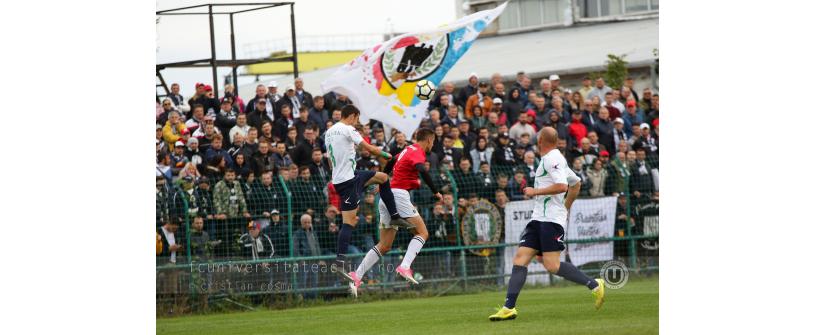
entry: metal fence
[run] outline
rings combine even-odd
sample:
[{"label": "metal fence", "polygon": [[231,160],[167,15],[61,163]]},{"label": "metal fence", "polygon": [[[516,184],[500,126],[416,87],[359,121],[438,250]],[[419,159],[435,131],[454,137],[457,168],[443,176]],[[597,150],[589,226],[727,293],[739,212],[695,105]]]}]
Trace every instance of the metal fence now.
[{"label": "metal fence", "polygon": [[[341,215],[331,200],[333,196],[325,174],[304,169],[284,168],[273,179],[270,174],[256,178],[240,178],[234,181],[212,179],[207,183],[193,183],[183,180],[169,181],[157,179],[157,227],[172,219],[179,223],[175,238],[180,247],[172,264],[157,233],[157,311],[205,311],[232,306],[274,305],[285,307],[305,299],[329,299],[348,296],[348,287],[328,266],[335,257],[337,233],[341,224]],[[399,263],[412,236],[404,230],[399,231],[392,249],[364,278],[362,295],[374,296],[407,290],[440,295],[451,290],[464,291],[501,286],[510,273],[504,271],[506,248],[512,253],[518,244],[504,243],[503,218],[485,223],[495,235],[479,242],[471,229],[475,223],[472,215],[486,202],[495,206],[501,217],[508,201],[522,200],[522,187],[535,177],[528,166],[499,166],[494,164],[474,170],[463,162],[457,165],[441,163],[431,171],[435,182],[443,189],[444,201],[436,203],[426,185],[412,192],[413,200],[428,227],[430,237],[412,266],[422,285],[410,287],[393,270]],[[617,195],[614,234],[609,237],[577,240],[566,236],[567,246],[613,242],[613,258],[622,261],[635,272],[658,272],[658,200],[657,157],[649,158],[646,164],[620,156],[605,162],[601,171],[580,170],[584,181],[580,198]],[[378,189],[372,185],[360,203],[358,224],[349,250],[355,266],[378,240]],[[603,262],[591,262],[580,267],[588,273],[597,273]],[[260,233],[255,236],[247,230],[250,221],[261,226]]]}]

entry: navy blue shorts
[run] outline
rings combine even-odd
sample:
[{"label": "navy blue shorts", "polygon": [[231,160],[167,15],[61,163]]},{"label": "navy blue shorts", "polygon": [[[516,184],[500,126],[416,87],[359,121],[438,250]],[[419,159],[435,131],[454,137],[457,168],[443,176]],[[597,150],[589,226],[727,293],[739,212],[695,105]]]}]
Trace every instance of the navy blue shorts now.
[{"label": "navy blue shorts", "polygon": [[340,211],[349,211],[357,208],[361,199],[361,196],[365,189],[365,184],[375,175],[376,171],[364,170],[355,170],[354,173],[355,177],[339,184],[334,184],[335,189],[340,198]]},{"label": "navy blue shorts", "polygon": [[521,236],[520,242],[519,246],[529,247],[538,251],[538,256],[545,252],[562,251],[566,249],[563,240],[565,234],[562,226],[558,224],[550,222],[542,222],[533,220],[528,223]]}]

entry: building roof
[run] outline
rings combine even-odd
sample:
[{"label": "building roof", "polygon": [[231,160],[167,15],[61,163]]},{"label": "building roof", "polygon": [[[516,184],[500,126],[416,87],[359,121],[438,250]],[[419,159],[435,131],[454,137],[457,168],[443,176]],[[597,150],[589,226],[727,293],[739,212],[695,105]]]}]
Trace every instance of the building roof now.
[{"label": "building roof", "polygon": [[[500,73],[506,81],[514,80],[517,71],[524,71],[532,77],[547,76],[554,73],[563,74],[597,71],[603,68],[609,54],[626,55],[625,59],[633,66],[639,66],[652,62],[654,58],[653,51],[659,47],[658,19],[648,19],[622,22],[593,24],[499,36],[479,38],[446,76],[445,80],[460,82],[465,81],[468,73],[475,72],[483,79],[488,80],[492,73]],[[302,74],[305,89],[315,94],[323,94],[319,84],[333,73],[336,68],[328,68]],[[256,83],[240,86],[240,93],[246,96],[253,96]],[[291,81],[290,78],[280,80]]]}]

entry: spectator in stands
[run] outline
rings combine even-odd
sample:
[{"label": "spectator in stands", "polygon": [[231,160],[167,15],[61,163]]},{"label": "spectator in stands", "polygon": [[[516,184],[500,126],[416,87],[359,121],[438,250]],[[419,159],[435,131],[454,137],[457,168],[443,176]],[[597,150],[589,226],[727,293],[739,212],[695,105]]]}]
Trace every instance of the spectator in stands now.
[{"label": "spectator in stands", "polygon": [[582,143],[583,138],[585,138],[588,132],[587,126],[583,123],[583,111],[575,110],[572,115],[572,119],[568,126],[568,133],[573,144],[574,143]]},{"label": "spectator in stands", "polygon": [[[181,257],[182,245],[181,240],[181,236],[176,236],[180,222],[184,222],[182,217],[175,217],[169,220],[162,226],[156,229],[161,241],[161,252],[156,255],[156,265],[175,265]],[[157,291],[162,299],[173,299],[173,305],[177,304],[178,282],[179,273],[177,269],[160,270],[157,275]]]},{"label": "spectator in stands", "polygon": [[289,257],[289,246],[288,227],[287,223],[282,220],[280,213],[277,209],[272,209],[269,213],[270,219],[269,224],[261,230],[272,240],[272,244],[275,248],[275,253],[272,257],[281,257],[279,258]]},{"label": "spectator in stands", "polygon": [[[268,91],[267,87],[261,83],[256,86],[256,96],[251,99],[247,102],[245,111],[248,115],[257,110],[261,103],[261,101],[264,105],[262,114],[266,114],[269,118],[274,119],[272,108],[273,101],[271,101]],[[250,124],[257,127],[257,126],[252,123],[252,119],[250,117]]]},{"label": "spectator in stands", "polygon": [[540,130],[538,130],[538,136],[545,126],[554,128],[558,133],[558,138],[569,138],[570,141],[572,141],[570,135],[569,136],[568,124],[562,119],[558,113],[548,113],[548,120],[547,120],[541,124]]},{"label": "spectator in stands", "polygon": [[261,226],[259,223],[250,220],[247,226],[247,232],[240,236],[237,241],[236,247],[243,259],[250,260],[268,259],[274,255],[276,251],[271,238],[265,234],[261,233]]},{"label": "spectator in stands", "polygon": [[252,162],[251,166],[255,175],[259,175],[263,174],[267,172],[275,172],[275,161],[273,155],[271,151],[269,142],[263,140],[258,145],[258,151],[253,154],[252,158]]},{"label": "spectator in stands", "polygon": [[235,157],[240,153],[247,157],[251,157],[253,153],[251,149],[245,144],[244,136],[240,133],[236,133],[231,147],[226,151],[232,158],[235,163]]},{"label": "spectator in stands", "polygon": [[601,99],[608,93],[612,90],[610,87],[606,86],[603,77],[598,77],[600,78],[595,79],[595,88],[590,91],[586,96],[589,99],[593,99],[594,97],[598,97]]},{"label": "spectator in stands", "polygon": [[166,143],[169,150],[173,150],[175,142],[181,139],[181,132],[186,128],[185,124],[181,121],[181,117],[178,112],[174,111],[169,113],[168,120],[163,127],[162,134],[163,134],[163,138]]},{"label": "spectator in stands", "polygon": [[503,101],[503,112],[507,115],[507,124],[514,124],[523,110],[525,106],[526,102],[522,100],[521,92],[520,88],[514,87],[509,91],[509,95],[507,99]]},{"label": "spectator in stands", "polygon": [[644,121],[649,124],[653,124],[655,120],[659,120],[659,94],[655,94],[651,99],[651,108],[646,112],[644,117]]},{"label": "spectator in stands", "polygon": [[525,151],[522,158],[522,164],[521,168],[526,172],[526,179],[530,185],[534,185],[534,182],[536,170],[536,159],[535,152],[530,150],[531,151]]},{"label": "spectator in stands", "polygon": [[215,116],[215,126],[219,129],[220,133],[225,134],[230,134],[231,129],[237,124],[238,113],[233,109],[230,103],[229,99],[225,99],[220,103],[220,108],[218,112]]},{"label": "spectator in stands", "polygon": [[272,171],[267,171],[260,174],[260,182],[252,184],[252,191],[249,197],[248,206],[249,211],[255,216],[267,219],[271,217],[273,208],[281,208],[287,203],[282,189],[274,182]]},{"label": "spectator in stands", "polygon": [[602,105],[609,113],[609,119],[615,119],[622,116],[621,110],[614,106],[614,103],[617,102],[614,98],[613,92],[609,92],[605,94],[605,100]]},{"label": "spectator in stands", "polygon": [[443,139],[442,159],[446,159],[452,162],[454,166],[458,166],[463,155],[463,150],[460,148],[456,148],[453,146],[455,141],[454,137],[450,135],[446,135]]},{"label": "spectator in stands", "polygon": [[306,106],[308,108],[312,108],[314,105],[312,94],[304,90],[303,86],[304,84],[302,78],[296,78],[294,82],[295,88],[295,96],[298,100],[302,106]]},{"label": "spectator in stands", "polygon": [[625,122],[625,130],[627,135],[631,135],[632,131],[632,125],[636,124],[638,125],[644,123],[643,113],[637,110],[636,103],[632,100],[626,102],[626,112],[622,118]]},{"label": "spectator in stands", "polygon": [[262,129],[263,124],[267,122],[272,123],[277,119],[274,113],[272,113],[268,106],[269,104],[268,99],[260,99],[255,103],[255,107],[247,114],[247,122],[249,126],[259,128],[257,129]]},{"label": "spectator in stands", "polygon": [[466,99],[465,108],[465,118],[472,118],[474,114],[472,110],[474,106],[479,106],[484,109],[488,110],[492,110],[492,98],[488,94],[490,87],[488,83],[484,82],[478,83],[478,87],[477,91]]},{"label": "spectator in stands", "polygon": [[310,123],[309,118],[309,108],[301,104],[299,115],[293,122],[293,127],[297,129],[297,139],[303,139],[303,133]]},{"label": "spectator in stands", "polygon": [[490,164],[506,168],[514,166],[516,162],[515,161],[514,153],[512,151],[512,147],[510,143],[508,134],[504,133],[499,133],[497,139],[497,141],[494,152],[493,150],[492,163]]},{"label": "spectator in stands", "polygon": [[232,158],[227,151],[222,148],[223,140],[223,136],[219,134],[213,135],[211,144],[205,155],[205,160],[209,162],[216,156],[221,156],[224,161],[226,166],[229,167],[233,166],[233,162]]},{"label": "spectator in stands", "polygon": [[599,111],[598,118],[595,123],[593,129],[598,135],[598,142],[607,150],[614,146],[614,141],[612,132],[613,126],[609,118],[609,114],[607,108],[601,107]]},{"label": "spectator in stands", "polygon": [[310,162],[306,165],[309,169],[311,174],[317,183],[324,184],[331,179],[331,168],[326,157],[324,157],[322,151],[318,148],[312,148],[311,158]]},{"label": "spectator in stands", "polygon": [[525,172],[521,169],[517,169],[513,175],[513,179],[509,181],[508,190],[508,195],[512,201],[522,200],[526,200],[527,198],[524,194],[523,189],[527,186],[527,182],[525,176]]},{"label": "spectator in stands", "polygon": [[621,143],[626,143],[630,139],[626,133],[625,128],[625,121],[621,118],[616,118],[613,124],[612,135],[614,142],[614,146],[611,148],[607,148],[612,152],[618,149]]},{"label": "spectator in stands", "polygon": [[171,154],[165,151],[161,151],[157,156],[157,176],[162,176],[172,181],[173,174],[171,166]]},{"label": "spectator in stands", "polygon": [[490,201],[493,201],[494,192],[497,188],[497,182],[493,176],[491,172],[490,166],[488,162],[482,161],[479,166],[479,170],[475,173],[475,178],[478,182],[477,186],[479,196],[483,198],[490,199]]},{"label": "spectator in stands", "polygon": [[[312,225],[312,217],[308,214],[302,214],[300,217],[300,228],[295,232],[293,237],[294,251],[293,257],[301,257],[318,256],[322,254],[321,247]],[[317,262],[313,261],[301,261],[299,265],[303,268],[300,282],[307,288],[316,287],[318,282],[317,271],[311,271],[311,264],[326,264],[322,261]],[[311,295],[316,297],[316,294]]]},{"label": "spectator in stands", "polygon": [[[282,104],[280,108],[281,113],[281,117],[277,119],[274,123],[272,132],[273,138],[277,141],[285,141],[289,128],[293,126],[293,121],[290,117],[291,110],[288,104]],[[293,144],[297,142],[293,142]],[[295,135],[296,138],[296,132]]]},{"label": "spectator in stands", "polygon": [[582,78],[581,87],[578,91],[583,98],[586,99],[590,99],[589,95],[593,90],[594,89],[591,85],[591,78],[587,76]]},{"label": "spectator in stands", "polygon": [[[605,195],[606,182],[608,178],[608,172],[604,166],[602,160],[598,159],[591,164],[592,168],[586,171],[586,175],[591,186],[588,191],[589,195],[594,197],[601,196]],[[608,156],[608,152],[604,151],[602,152],[606,154],[606,158]]]},{"label": "spectator in stands", "polygon": [[528,114],[524,113],[518,116],[518,122],[511,127],[509,131],[509,138],[516,141],[520,139],[521,134],[529,134],[530,137],[534,136],[536,132],[534,128],[529,123]]},{"label": "spectator in stands", "polygon": [[[281,111],[280,118],[275,114],[275,120],[282,118],[290,119],[297,118],[299,115],[300,108],[302,104],[296,95],[294,85],[288,84],[282,98],[276,103],[274,107],[276,111]],[[289,110],[289,116],[282,114],[283,110],[283,106],[288,106]]]},{"label": "spectator in stands", "polygon": [[467,194],[474,193],[478,191],[477,187],[479,182],[473,170],[471,160],[467,157],[461,157],[456,169],[453,174],[460,194]]},{"label": "spectator in stands", "polygon": [[[592,187],[591,179],[589,179],[585,169],[583,169],[584,163],[584,157],[576,157],[572,162],[571,168],[576,175],[581,179],[581,187],[580,191],[579,196],[589,196],[589,191]],[[590,162],[586,164],[591,164]],[[593,163],[595,160],[592,160]]]},{"label": "spectator in stands", "polygon": [[648,123],[642,123],[640,126],[642,133],[642,135],[639,140],[640,146],[646,149],[648,154],[651,155],[658,154],[658,139],[651,134],[650,129],[651,128]]},{"label": "spectator in stands", "polygon": [[459,106],[466,106],[468,98],[478,92],[478,78],[476,73],[472,72],[468,77],[468,84],[460,90],[458,95],[456,97],[454,103]]},{"label": "spectator in stands", "polygon": [[246,156],[244,152],[238,152],[234,157],[234,169],[236,173],[238,179],[246,181],[249,177],[250,173],[254,173],[250,167],[246,159]]},{"label": "spectator in stands", "polygon": [[287,151],[286,144],[283,142],[278,142],[276,146],[276,150],[274,151],[273,156],[274,162],[277,168],[286,167],[292,166],[293,162],[290,156]]},{"label": "spectator in stands", "polygon": [[448,108],[447,116],[441,120],[441,124],[446,124],[452,127],[457,127],[463,119],[459,114],[458,106],[454,105],[450,105]]},{"label": "spectator in stands", "polygon": [[213,202],[215,213],[214,217],[218,219],[236,218],[242,216],[249,218],[250,215],[247,209],[244,193],[239,183],[236,182],[236,175],[235,171],[231,169],[227,169],[224,175],[224,179],[216,184],[213,193]]},{"label": "spectator in stands", "polygon": [[192,117],[186,120],[185,124],[185,128],[193,132],[198,129],[198,127],[202,125],[204,121],[205,114],[203,105],[198,104],[192,106]]},{"label": "spectator in stands", "polygon": [[299,166],[307,166],[312,160],[312,154],[315,149],[320,149],[321,145],[318,141],[317,136],[319,129],[317,125],[313,124],[304,130],[303,137],[295,147],[291,154],[293,162]]},{"label": "spectator in stands", "polygon": [[481,169],[481,163],[486,163],[489,165],[493,156],[494,148],[488,146],[488,139],[483,137],[478,137],[476,145],[470,152],[470,156],[473,163],[474,170],[476,168]]},{"label": "spectator in stands", "polygon": [[[473,128],[477,129],[483,127],[487,124],[487,118],[485,115],[484,110],[481,106],[475,105],[477,106],[473,106],[472,111],[473,116],[469,121],[472,125]],[[493,101],[497,101],[500,106],[501,100],[497,98]]]},{"label": "spectator in stands", "polygon": [[192,262],[209,262],[213,257],[213,248],[222,242],[219,240],[215,241],[211,240],[208,232],[204,231],[204,216],[199,213],[194,216],[192,224],[192,230],[190,233],[190,245],[192,260]]},{"label": "spectator in stands", "polygon": [[239,134],[245,137],[248,135],[249,126],[247,123],[247,118],[245,114],[238,114],[236,120],[236,125],[230,129],[228,133],[230,142],[234,141],[235,134]]},{"label": "spectator in stands", "polygon": [[635,160],[630,168],[630,184],[629,188],[633,196],[632,201],[637,204],[642,201],[646,201],[654,190],[652,171],[652,166],[646,161],[647,153],[645,148],[642,147],[637,149],[635,155],[636,159]]},{"label": "spectator in stands", "polygon": [[324,132],[327,130],[326,125],[326,121],[330,119],[329,110],[325,108],[325,101],[323,97],[319,95],[313,98],[313,106],[309,109],[308,120],[319,126],[320,132]]}]

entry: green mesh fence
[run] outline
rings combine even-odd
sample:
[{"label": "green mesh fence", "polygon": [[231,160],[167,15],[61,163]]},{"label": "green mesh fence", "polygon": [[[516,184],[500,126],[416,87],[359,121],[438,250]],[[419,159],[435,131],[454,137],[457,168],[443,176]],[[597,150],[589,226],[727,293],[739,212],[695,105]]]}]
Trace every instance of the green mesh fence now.
[{"label": "green mesh fence", "polygon": [[[308,170],[293,167],[281,170],[278,176],[267,175],[231,181],[213,177],[207,184],[157,179],[157,228],[170,221],[179,223],[174,240],[180,246],[172,263],[166,245],[157,248],[157,309],[159,313],[171,309],[177,312],[193,312],[267,305],[289,306],[302,299],[328,299],[348,296],[347,286],[328,266],[335,257],[336,243],[341,217],[327,180],[312,176]],[[442,190],[445,199],[438,203],[425,185],[412,192],[412,198],[431,235],[412,267],[422,284],[410,288],[393,270],[400,262],[412,234],[402,229],[398,233],[392,248],[365,277],[362,294],[374,295],[410,290],[439,294],[453,290],[470,290],[504,285],[517,243],[507,243],[528,219],[532,207],[506,210],[524,202],[522,187],[533,183],[535,165],[499,166],[483,165],[477,169],[456,167],[452,169],[443,164],[430,172],[434,181]],[[574,235],[567,232],[567,258],[574,262],[596,259],[579,265],[586,272],[596,275],[607,260],[619,260],[635,271],[641,273],[658,272],[658,161],[655,157],[614,156],[597,168],[587,161],[577,172],[584,180],[579,197],[581,216],[569,225],[591,224],[605,216],[612,215],[613,230],[604,235],[589,227]],[[378,239],[378,188],[371,185],[360,203],[358,223],[349,250],[354,268]],[[544,284],[559,281],[533,262],[530,266],[530,282]],[[249,222],[260,228],[256,234],[250,233]]]}]

